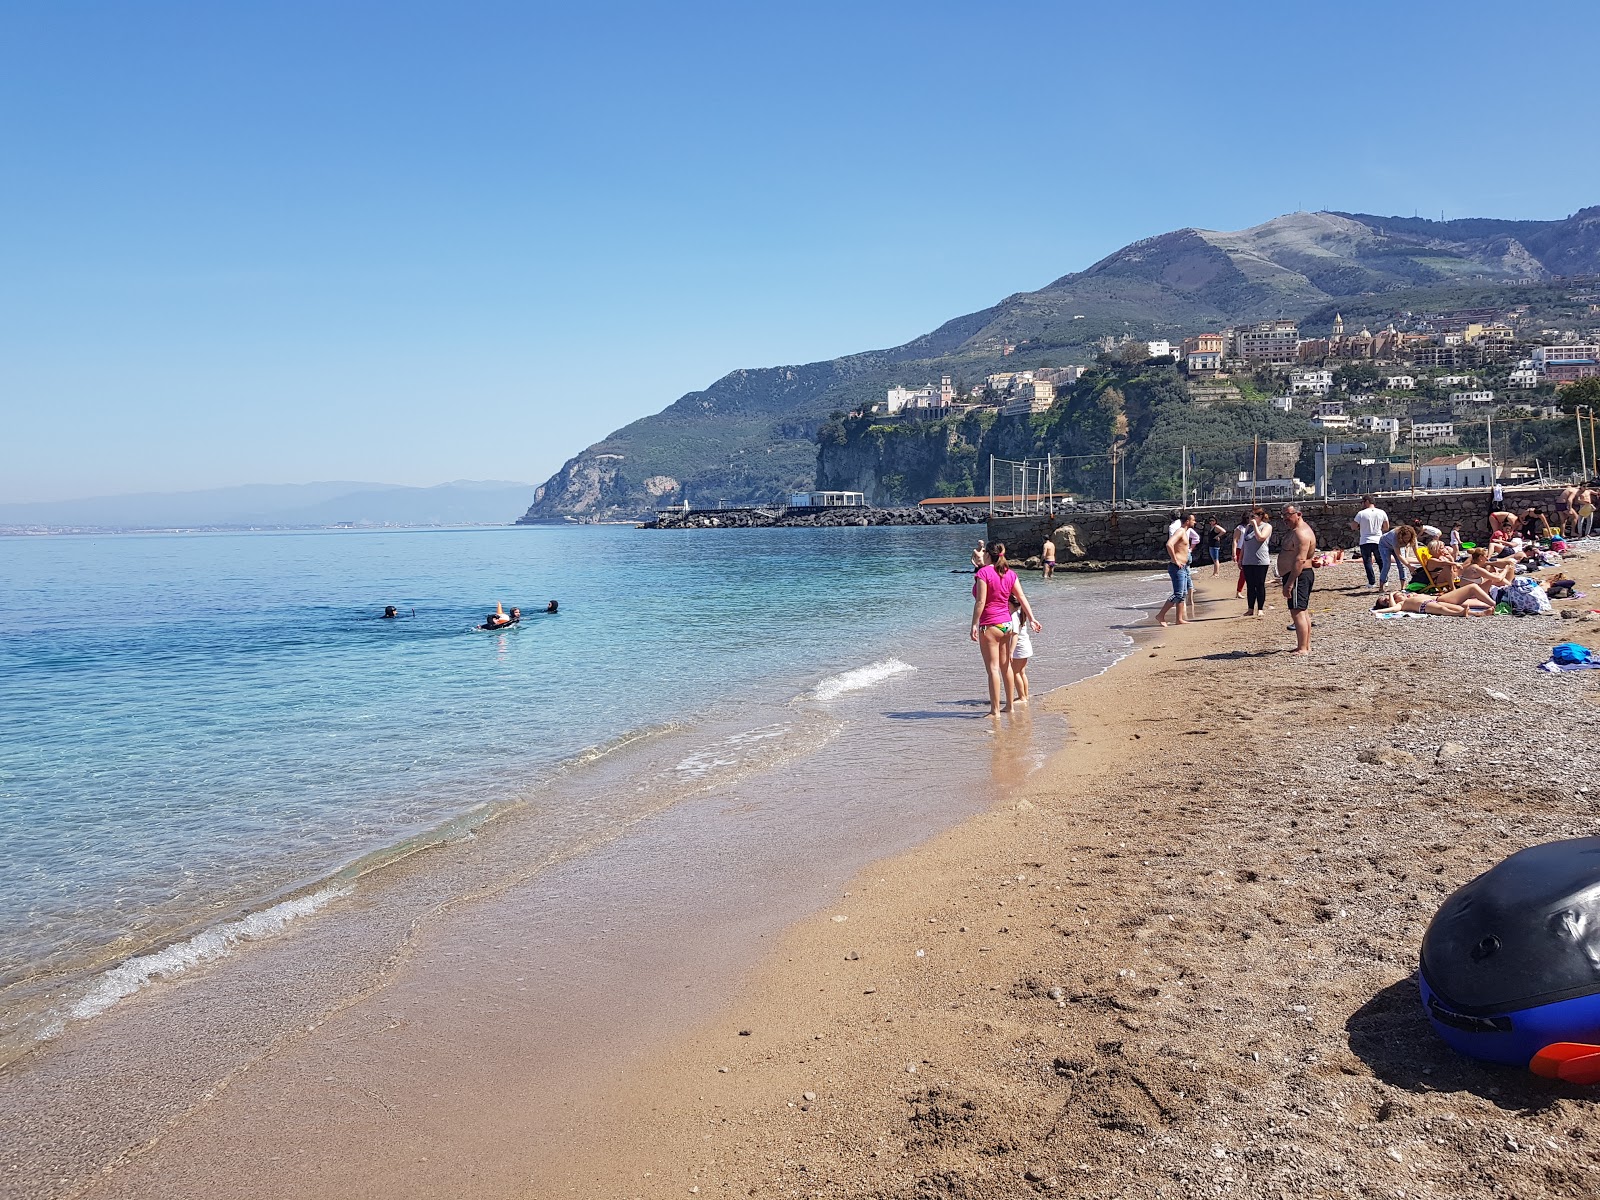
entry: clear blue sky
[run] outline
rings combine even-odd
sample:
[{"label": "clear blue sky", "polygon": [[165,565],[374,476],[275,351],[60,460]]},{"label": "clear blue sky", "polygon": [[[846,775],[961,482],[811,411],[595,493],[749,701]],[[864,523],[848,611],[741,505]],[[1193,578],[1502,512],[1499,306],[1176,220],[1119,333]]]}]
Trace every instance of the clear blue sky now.
[{"label": "clear blue sky", "polygon": [[324,478],[428,484],[461,477],[541,480],[590,441],[738,367],[801,362],[895,344],[1012,292],[1037,287],[1136,238],[1187,225],[1231,230],[1298,208],[1555,219],[1600,200],[1600,155],[1549,155],[1543,147],[1593,133],[1592,72],[1545,35],[1592,25],[1588,4],[944,4],[606,4],[344,2],[202,3],[12,0],[0,17],[0,502]]}]

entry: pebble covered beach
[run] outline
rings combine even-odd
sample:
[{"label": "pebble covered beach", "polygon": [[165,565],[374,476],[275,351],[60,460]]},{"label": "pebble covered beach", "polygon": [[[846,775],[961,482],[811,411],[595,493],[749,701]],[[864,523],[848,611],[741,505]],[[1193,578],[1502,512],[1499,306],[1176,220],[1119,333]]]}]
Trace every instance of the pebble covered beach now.
[{"label": "pebble covered beach", "polygon": [[626,1090],[583,1116],[572,1154],[533,1181],[528,1195],[923,1197],[1407,1196],[1412,1197],[1589,1196],[1600,1186],[1596,1092],[1456,1056],[1433,1033],[1417,1000],[1416,955],[1426,924],[1448,894],[1517,849],[1549,840],[1596,834],[1596,673],[1538,670],[1556,641],[1600,642],[1600,563],[1593,545],[1568,561],[1584,595],[1548,616],[1374,620],[1358,563],[1320,571],[1312,657],[1295,660],[1280,597],[1259,620],[1238,618],[1231,577],[1202,575],[1198,621],[1149,634],[1132,656],[1105,675],[1051,695],[1075,734],[1050,763],[986,814],[912,853],[870,869],[831,908],[791,931],[713,1024],[631,1074]]}]

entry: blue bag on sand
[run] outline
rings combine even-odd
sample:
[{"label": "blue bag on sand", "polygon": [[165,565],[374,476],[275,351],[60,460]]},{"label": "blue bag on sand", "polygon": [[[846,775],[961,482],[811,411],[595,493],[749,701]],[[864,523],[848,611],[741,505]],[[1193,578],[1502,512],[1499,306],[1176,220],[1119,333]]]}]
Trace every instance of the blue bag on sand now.
[{"label": "blue bag on sand", "polygon": [[1587,664],[1594,661],[1594,654],[1589,648],[1577,643],[1566,642],[1556,645],[1551,651],[1551,661],[1559,665],[1574,665]]}]

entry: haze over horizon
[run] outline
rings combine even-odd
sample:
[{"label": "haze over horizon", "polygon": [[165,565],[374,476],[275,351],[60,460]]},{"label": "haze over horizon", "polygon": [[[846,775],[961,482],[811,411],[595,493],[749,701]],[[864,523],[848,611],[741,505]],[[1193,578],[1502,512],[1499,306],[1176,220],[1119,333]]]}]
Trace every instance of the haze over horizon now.
[{"label": "haze over horizon", "polygon": [[[1594,156],[1540,157],[1580,128],[1587,102],[1581,73],[1542,69],[1516,81],[1516,103],[1473,103],[1474,152],[1444,133],[1468,66],[1501,80],[1480,31],[1505,20],[1486,4],[1357,5],[1331,27],[1322,14],[1240,2],[1209,11],[1220,37],[1192,37],[1190,9],[1156,3],[1131,25],[1124,14],[1019,3],[979,12],[955,5],[809,6],[803,14],[714,4],[557,6],[486,3],[447,12],[419,4],[291,3],[256,11],[167,2],[141,6],[15,4],[0,14],[0,120],[10,168],[0,216],[13,231],[0,274],[0,503],[269,483],[369,479],[422,487],[454,479],[542,479],[583,446],[736,368],[807,362],[905,341],[947,320],[1084,267],[1129,242],[1185,226],[1237,230],[1298,209],[1554,220],[1600,200],[1600,164]],[[1576,3],[1550,3],[1528,18],[1559,26],[1588,14]],[[1320,53],[1328,89],[1292,105]]]}]

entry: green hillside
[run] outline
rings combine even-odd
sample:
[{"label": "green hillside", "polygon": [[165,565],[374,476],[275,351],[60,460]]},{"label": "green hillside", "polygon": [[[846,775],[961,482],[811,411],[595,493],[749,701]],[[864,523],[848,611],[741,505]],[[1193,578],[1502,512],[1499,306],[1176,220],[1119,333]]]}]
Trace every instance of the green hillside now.
[{"label": "green hillside", "polygon": [[1295,213],[1236,233],[1186,229],[1133,243],[1084,270],[952,321],[900,347],[810,364],[736,371],[581,451],[540,487],[523,521],[632,518],[687,496],[692,503],[767,501],[815,482],[817,432],[830,416],[878,400],[891,385],[923,386],[948,373],[962,389],[997,371],[1092,362],[1096,340],[1105,337],[1166,338],[1281,315],[1303,318],[1315,332],[1341,311],[1350,326],[1385,324],[1395,312],[1526,304],[1558,325],[1580,319],[1573,285],[1555,276],[1600,272],[1600,206],[1560,221],[1431,221],[1334,213]]}]

